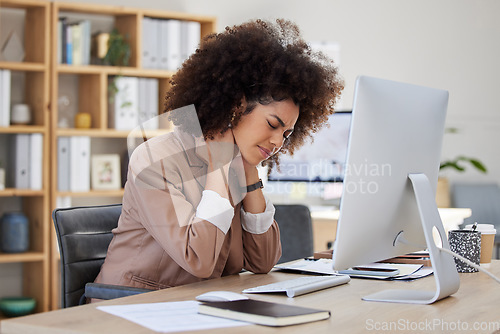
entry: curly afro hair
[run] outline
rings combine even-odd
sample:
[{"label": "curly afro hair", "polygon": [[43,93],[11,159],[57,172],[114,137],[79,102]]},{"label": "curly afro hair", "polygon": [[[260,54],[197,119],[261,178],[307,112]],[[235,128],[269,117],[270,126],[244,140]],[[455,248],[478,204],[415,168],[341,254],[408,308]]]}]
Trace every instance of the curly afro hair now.
[{"label": "curly afro hair", "polygon": [[[230,122],[236,126],[241,116],[252,111],[257,103],[266,104],[291,98],[299,107],[299,116],[292,135],[286,140],[280,152],[264,162],[268,166],[279,164],[279,155],[287,152],[291,154],[327,121],[329,115],[334,113],[334,106],[339,97],[344,85],[332,60],[319,52],[313,52],[308,44],[304,41],[296,24],[279,18],[275,23],[261,20],[250,21],[240,25],[226,28],[224,32],[211,34],[204,38],[196,52],[187,59],[171,80],[171,87],[166,95],[165,110],[167,111],[194,104],[203,133],[205,138],[213,138],[216,134],[225,132]],[[243,98],[247,103],[246,110],[241,110]],[[179,125],[181,119],[171,119],[174,124]]]}]

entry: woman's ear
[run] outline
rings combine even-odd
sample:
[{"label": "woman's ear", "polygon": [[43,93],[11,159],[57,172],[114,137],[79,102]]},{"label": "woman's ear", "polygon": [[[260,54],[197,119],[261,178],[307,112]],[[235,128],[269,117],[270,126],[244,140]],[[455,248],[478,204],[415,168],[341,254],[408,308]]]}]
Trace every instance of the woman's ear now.
[{"label": "woman's ear", "polygon": [[243,97],[240,101],[240,102],[235,111],[236,115],[239,116],[243,114],[247,108],[247,101],[245,97]]}]

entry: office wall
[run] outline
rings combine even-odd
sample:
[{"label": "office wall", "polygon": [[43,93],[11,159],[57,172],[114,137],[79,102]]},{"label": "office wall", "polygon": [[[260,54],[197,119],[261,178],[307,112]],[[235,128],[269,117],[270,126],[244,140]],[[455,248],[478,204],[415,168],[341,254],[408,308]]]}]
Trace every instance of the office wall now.
[{"label": "office wall", "polygon": [[447,126],[459,128],[459,134],[446,134],[442,158],[452,158],[460,154],[476,157],[483,161],[490,170],[486,176],[471,169],[463,174],[453,172],[445,173],[452,181],[469,182],[500,182],[500,159],[497,153],[500,128],[500,100],[497,96],[500,92],[500,67],[497,62],[500,57],[500,24],[496,21],[500,10],[500,2],[496,0],[385,0],[263,0],[245,1],[223,0],[143,0],[139,2],[132,0],[90,0],[89,4],[98,3],[190,12],[217,16],[219,29],[250,19],[283,17],[296,21],[309,41],[339,42],[341,49],[341,71],[346,82],[342,107],[349,108],[352,104],[355,76],[363,74],[450,90],[450,99]]}]

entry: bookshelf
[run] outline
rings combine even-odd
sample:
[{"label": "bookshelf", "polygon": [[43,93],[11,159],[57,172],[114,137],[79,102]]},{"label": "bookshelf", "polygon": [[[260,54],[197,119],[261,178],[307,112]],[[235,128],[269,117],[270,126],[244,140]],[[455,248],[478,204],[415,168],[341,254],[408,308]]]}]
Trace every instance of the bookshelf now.
[{"label": "bookshelf", "polygon": [[[169,88],[169,81],[174,71],[165,69],[149,68],[144,67],[143,51],[144,45],[143,34],[145,18],[160,20],[195,21],[199,23],[200,38],[215,31],[216,19],[212,17],[157,10],[147,10],[119,6],[89,5],[76,3],[52,2],[51,6],[50,83],[51,90],[50,147],[51,154],[50,193],[50,211],[59,205],[63,198],[66,205],[93,205],[122,202],[123,189],[109,190],[95,190],[91,187],[86,191],[72,191],[68,189],[61,190],[58,184],[58,145],[59,139],[63,137],[90,137],[90,155],[99,154],[120,154],[121,159],[127,148],[127,140],[130,130],[116,130],[110,122],[111,111],[108,89],[113,78],[118,77],[148,78],[158,80],[158,93],[155,97],[159,103],[155,114],[161,114],[165,93]],[[127,36],[130,47],[130,58],[127,66],[110,66],[95,62],[85,65],[64,63],[59,53],[62,44],[59,37],[61,26],[59,20],[64,17],[67,24],[86,20],[90,21],[91,34],[99,32],[109,33],[115,27],[122,36]],[[51,283],[51,309],[59,308],[59,255],[55,233],[51,233],[50,271]],[[75,128],[73,118],[77,112],[85,112],[91,115],[91,127],[84,129]],[[149,130],[148,136],[168,132],[168,126],[159,129]]]},{"label": "bookshelf", "polygon": [[[14,61],[0,60],[0,70],[8,70],[11,75],[11,90],[9,97],[11,104],[18,103],[29,104],[31,112],[31,122],[27,125],[16,125],[4,124],[0,128],[0,160],[4,161],[3,166],[8,176],[11,168],[12,154],[7,151],[14,137],[20,134],[42,134],[41,189],[17,188],[10,177],[6,176],[6,188],[0,191],[0,216],[9,211],[21,211],[28,217],[30,239],[28,251],[20,253],[0,253],[0,264],[17,263],[22,265],[22,295],[36,298],[36,313],[50,310],[49,297],[50,280],[49,271],[50,213],[49,206],[50,196],[49,177],[50,155],[50,112],[49,108],[50,104],[50,3],[42,0],[1,0],[0,5],[0,21],[9,19],[9,28],[0,31],[2,41],[6,40],[12,32],[16,33],[20,38],[25,54],[23,61]],[[16,31],[15,27],[21,27],[21,31]]]}]

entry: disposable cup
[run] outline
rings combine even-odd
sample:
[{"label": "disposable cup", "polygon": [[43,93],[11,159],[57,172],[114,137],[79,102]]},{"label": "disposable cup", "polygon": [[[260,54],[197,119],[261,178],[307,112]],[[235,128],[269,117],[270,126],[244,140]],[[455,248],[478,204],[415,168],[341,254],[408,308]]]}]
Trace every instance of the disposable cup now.
[{"label": "disposable cup", "polygon": [[[476,227],[476,231],[481,232],[481,247],[480,264],[487,264],[491,263],[492,256],[495,236],[496,234],[496,230],[493,224],[478,224]],[[465,230],[471,230],[473,225],[471,224],[465,226]]]}]

